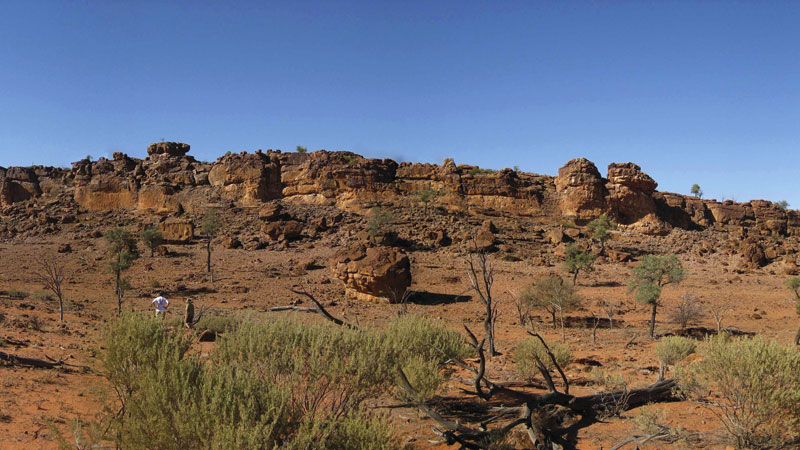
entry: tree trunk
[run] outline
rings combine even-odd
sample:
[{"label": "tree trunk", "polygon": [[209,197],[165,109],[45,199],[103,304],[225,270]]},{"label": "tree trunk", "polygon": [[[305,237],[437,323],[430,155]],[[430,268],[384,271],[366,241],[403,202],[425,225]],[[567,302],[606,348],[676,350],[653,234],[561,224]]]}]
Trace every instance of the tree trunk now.
[{"label": "tree trunk", "polygon": [[557,327],[556,312],[557,311],[553,310],[549,312],[551,312],[552,320],[552,325],[553,329],[556,329]]},{"label": "tree trunk", "polygon": [[573,281],[573,286],[576,286],[577,276],[578,276],[579,270],[575,270],[573,274],[573,278],[572,283]]},{"label": "tree trunk", "polygon": [[120,293],[120,282],[121,272],[118,268],[116,271],[116,292],[118,299],[118,317],[121,316],[122,309],[121,307],[122,303]]},{"label": "tree trunk", "polygon": [[494,335],[494,331],[492,326],[493,318],[491,301],[486,306],[486,315],[484,323],[485,334],[487,338],[489,347],[489,356],[496,356],[497,352],[495,348]]},{"label": "tree trunk", "polygon": [[794,342],[795,342],[795,345],[800,345],[800,330],[799,328],[796,334]]},{"label": "tree trunk", "polygon": [[64,318],[63,298],[59,295],[59,313],[60,321],[63,322]]},{"label": "tree trunk", "polygon": [[211,281],[213,284],[213,274],[211,264],[211,238],[209,238],[207,242],[207,271],[210,275],[211,277]]},{"label": "tree trunk", "polygon": [[559,315],[560,319],[561,328],[562,332],[562,343],[565,343],[566,341],[565,327],[564,324],[563,311],[560,311]]},{"label": "tree trunk", "polygon": [[654,339],[654,331],[656,316],[657,308],[657,304],[653,303],[652,305],[649,332],[650,337]]}]

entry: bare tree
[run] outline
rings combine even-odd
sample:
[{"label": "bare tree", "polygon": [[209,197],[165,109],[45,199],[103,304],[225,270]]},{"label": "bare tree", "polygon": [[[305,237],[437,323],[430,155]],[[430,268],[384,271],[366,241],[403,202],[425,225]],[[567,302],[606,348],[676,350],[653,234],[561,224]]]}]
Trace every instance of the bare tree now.
[{"label": "bare tree", "polygon": [[678,324],[683,331],[690,324],[695,323],[703,317],[703,309],[696,296],[687,293],[681,296],[681,301],[671,313],[670,316],[671,321]]},{"label": "bare tree", "polygon": [[717,329],[717,333],[719,333],[723,330],[722,323],[729,312],[733,309],[732,305],[726,303],[722,303],[724,304],[710,306],[709,310],[716,323]]},{"label": "bare tree", "polygon": [[613,330],[613,318],[620,306],[618,302],[605,300],[601,300],[598,304],[605,314],[609,321],[609,328]]},{"label": "bare tree", "polygon": [[485,252],[480,250],[469,254],[464,258],[467,264],[467,272],[470,282],[471,287],[485,307],[484,329],[489,348],[489,356],[495,356],[499,354],[495,348],[494,329],[496,322],[497,310],[497,306],[492,297],[491,289],[494,281],[493,274],[493,268]]},{"label": "bare tree", "polygon": [[64,321],[64,302],[62,286],[66,278],[64,265],[54,257],[51,258],[42,260],[40,264],[40,269],[37,274],[46,289],[50,290],[56,297],[59,303],[59,320]]}]

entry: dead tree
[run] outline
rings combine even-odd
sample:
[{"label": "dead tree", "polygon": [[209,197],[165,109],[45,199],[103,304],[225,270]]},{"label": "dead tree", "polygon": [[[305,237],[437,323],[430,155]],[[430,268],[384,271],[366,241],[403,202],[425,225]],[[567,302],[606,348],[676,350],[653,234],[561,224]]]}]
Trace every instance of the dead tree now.
[{"label": "dead tree", "polygon": [[[475,375],[469,382],[474,391],[466,391],[487,402],[496,396],[503,398],[503,406],[490,409],[495,415],[474,428],[460,422],[447,419],[430,404],[423,400],[416,400],[413,405],[436,422],[438,427],[433,429],[450,445],[458,444],[461,449],[477,450],[488,449],[486,442],[492,436],[505,435],[521,425],[536,450],[575,449],[579,430],[602,420],[601,412],[622,404],[625,410],[651,403],[677,400],[675,393],[676,383],[673,379],[663,380],[644,388],[631,390],[623,390],[580,396],[570,395],[570,382],[554,355],[542,337],[535,333],[527,332],[532,336],[540,340],[558,379],[554,379],[543,360],[534,355],[535,363],[544,380],[548,392],[541,394],[512,389],[513,383],[496,383],[486,376],[487,361],[485,347],[488,337],[479,341],[473,332],[465,326],[469,343],[477,353],[479,362],[477,368],[455,358],[450,361]],[[291,290],[309,299],[316,306],[306,307],[291,305],[271,308],[270,312],[292,310],[319,314],[336,324],[358,330],[357,326],[345,322],[333,316],[305,289]],[[398,367],[398,383],[410,399],[421,399],[402,369]],[[507,423],[495,429],[488,429],[489,422],[516,417]]]},{"label": "dead tree", "polygon": [[59,303],[59,320],[64,321],[64,303],[62,286],[66,278],[64,267],[56,258],[43,259],[40,264],[40,270],[37,274],[46,289],[50,290],[56,297]]},{"label": "dead tree", "polygon": [[497,306],[492,296],[491,290],[494,281],[492,265],[484,251],[477,251],[470,254],[464,258],[467,264],[467,272],[472,290],[475,292],[481,302],[485,306],[484,329],[485,335],[488,342],[488,351],[490,357],[498,355],[495,345],[494,330],[496,322],[497,312]]}]

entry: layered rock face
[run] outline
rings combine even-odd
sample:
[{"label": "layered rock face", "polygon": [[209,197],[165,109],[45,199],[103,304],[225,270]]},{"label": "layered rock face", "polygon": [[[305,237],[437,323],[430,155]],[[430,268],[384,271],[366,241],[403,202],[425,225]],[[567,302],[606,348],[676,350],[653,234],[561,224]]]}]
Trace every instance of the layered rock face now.
[{"label": "layered rock face", "polygon": [[[535,217],[545,220],[573,219],[580,225],[606,213],[629,231],[655,235],[667,234],[674,227],[685,229],[724,228],[741,235],[800,235],[800,215],[795,211],[784,211],[770,201],[754,201],[746,203],[721,202],[656,191],[657,183],[634,163],[611,163],[604,179],[593,163],[584,158],[571,160],[553,177],[508,170],[491,171],[456,163],[450,158],[441,165],[398,163],[388,159],[370,159],[348,152],[283,153],[279,151],[228,153],[212,163],[199,162],[189,155],[190,145],[176,142],[162,142],[149,145],[146,159],[136,159],[121,153],[92,162],[86,159],[73,163],[72,170],[38,167],[0,169],[0,208],[40,197],[70,195],[79,206],[94,211],[121,209],[164,214],[201,211],[209,207],[231,204],[247,207],[264,205],[271,200],[309,204],[329,205],[362,214],[375,205],[388,204],[403,205],[415,200],[415,192],[434,189],[438,194],[434,204],[449,211],[473,214],[496,213]],[[276,228],[265,231],[269,238],[291,240],[297,227],[291,224],[285,232]]]},{"label": "layered rock face", "polygon": [[345,283],[346,296],[358,300],[376,303],[394,303],[400,301],[411,284],[410,262],[406,254],[397,248],[385,247],[376,247],[366,248],[362,246],[343,250],[335,255],[330,261],[333,274]]}]

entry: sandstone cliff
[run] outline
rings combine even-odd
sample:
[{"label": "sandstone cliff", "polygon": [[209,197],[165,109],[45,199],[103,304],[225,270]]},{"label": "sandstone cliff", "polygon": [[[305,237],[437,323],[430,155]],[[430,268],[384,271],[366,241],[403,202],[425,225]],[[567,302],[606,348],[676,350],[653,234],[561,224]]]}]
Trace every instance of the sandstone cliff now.
[{"label": "sandstone cliff", "polygon": [[[65,169],[39,166],[0,168],[0,209],[31,200],[71,202],[89,211],[124,210],[164,214],[201,211],[208,206],[230,203],[240,206],[256,206],[272,200],[303,204],[332,205],[344,210],[360,213],[377,204],[400,204],[414,200],[414,193],[424,189],[438,190],[437,205],[450,211],[474,214],[491,211],[535,218],[545,221],[572,220],[580,225],[606,213],[631,232],[655,235],[666,235],[673,227],[686,230],[711,228],[730,231],[739,236],[800,236],[800,214],[796,211],[784,211],[772,202],[760,200],[743,203],[721,202],[656,191],[657,183],[634,163],[611,163],[604,179],[592,162],[582,158],[568,161],[555,177],[518,172],[509,169],[490,171],[445,160],[442,165],[398,163],[389,159],[370,159],[348,152],[283,153],[279,151],[227,154],[210,163],[197,161],[189,154],[189,144],[163,142],[149,145],[144,160],[116,152],[112,159],[82,160]],[[5,230],[16,229],[14,224],[5,224]]]}]

